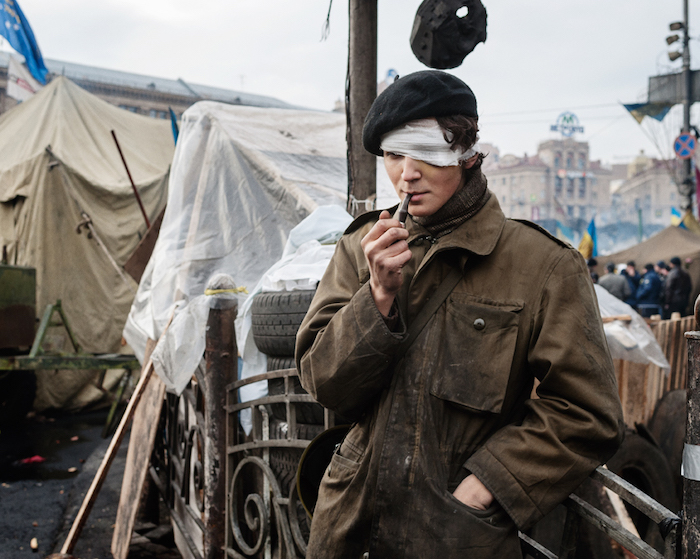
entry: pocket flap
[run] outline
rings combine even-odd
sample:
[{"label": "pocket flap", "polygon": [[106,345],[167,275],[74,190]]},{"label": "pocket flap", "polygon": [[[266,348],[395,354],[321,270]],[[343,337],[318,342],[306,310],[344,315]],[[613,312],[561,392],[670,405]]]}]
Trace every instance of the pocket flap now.
[{"label": "pocket flap", "polygon": [[435,397],[475,410],[497,413],[501,411],[509,379],[517,338],[519,319],[523,304],[519,302],[494,302],[458,293],[451,295],[447,302],[444,343],[440,349],[440,364],[433,374],[430,391]]}]

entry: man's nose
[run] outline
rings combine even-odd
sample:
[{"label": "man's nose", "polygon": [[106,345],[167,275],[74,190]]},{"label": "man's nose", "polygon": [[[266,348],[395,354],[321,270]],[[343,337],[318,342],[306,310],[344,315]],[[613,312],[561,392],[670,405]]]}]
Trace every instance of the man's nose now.
[{"label": "man's nose", "polygon": [[403,168],[401,178],[407,182],[417,180],[421,175],[418,162],[410,157],[405,156],[403,162]]}]

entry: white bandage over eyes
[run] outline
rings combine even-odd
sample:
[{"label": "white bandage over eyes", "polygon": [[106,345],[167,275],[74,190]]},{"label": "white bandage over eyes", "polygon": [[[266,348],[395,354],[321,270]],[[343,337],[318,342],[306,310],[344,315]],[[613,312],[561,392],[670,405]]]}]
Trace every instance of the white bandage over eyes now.
[{"label": "white bandage over eyes", "polygon": [[[445,139],[443,130],[434,118],[430,118],[411,121],[383,135],[381,139],[380,147],[384,153],[391,153],[402,156],[407,156],[439,167],[456,166],[478,153],[478,145],[474,146],[465,152],[460,147],[453,151],[450,145]],[[450,137],[450,132],[445,133]]]}]

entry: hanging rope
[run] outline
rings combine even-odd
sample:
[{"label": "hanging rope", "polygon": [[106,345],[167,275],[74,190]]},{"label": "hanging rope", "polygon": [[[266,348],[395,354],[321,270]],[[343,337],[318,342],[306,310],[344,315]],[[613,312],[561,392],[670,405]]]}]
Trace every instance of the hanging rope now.
[{"label": "hanging rope", "polygon": [[333,0],[330,0],[329,5],[326,21],[325,22],[322,29],[322,34],[321,41],[325,41],[328,37],[330,33],[330,17],[332,5]]}]

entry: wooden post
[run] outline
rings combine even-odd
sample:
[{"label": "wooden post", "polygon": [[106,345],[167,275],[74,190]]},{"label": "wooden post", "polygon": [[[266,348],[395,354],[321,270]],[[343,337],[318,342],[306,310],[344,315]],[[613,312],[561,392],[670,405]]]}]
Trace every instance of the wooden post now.
[{"label": "wooden post", "polygon": [[348,210],[354,217],[373,209],[376,202],[376,156],[365,151],[362,145],[362,128],[369,109],[376,96],[377,86],[377,0],[349,0],[349,52],[347,85],[348,89],[346,102],[348,158]]},{"label": "wooden post", "polygon": [[[681,543],[682,559],[692,559],[700,556],[700,331],[692,331],[685,334],[688,344],[688,370],[687,393],[686,430],[685,446],[683,453],[683,493],[682,538]],[[699,317],[700,303],[700,296],[695,304],[695,317],[697,322]]]},{"label": "wooden post", "polygon": [[227,488],[226,473],[227,440],[226,433],[227,414],[226,409],[226,386],[236,380],[238,363],[234,324],[237,313],[237,300],[213,296],[207,324],[206,343],[206,381],[203,386],[205,407],[204,412],[205,426],[204,503],[204,559],[222,558],[225,545],[225,517]]}]

